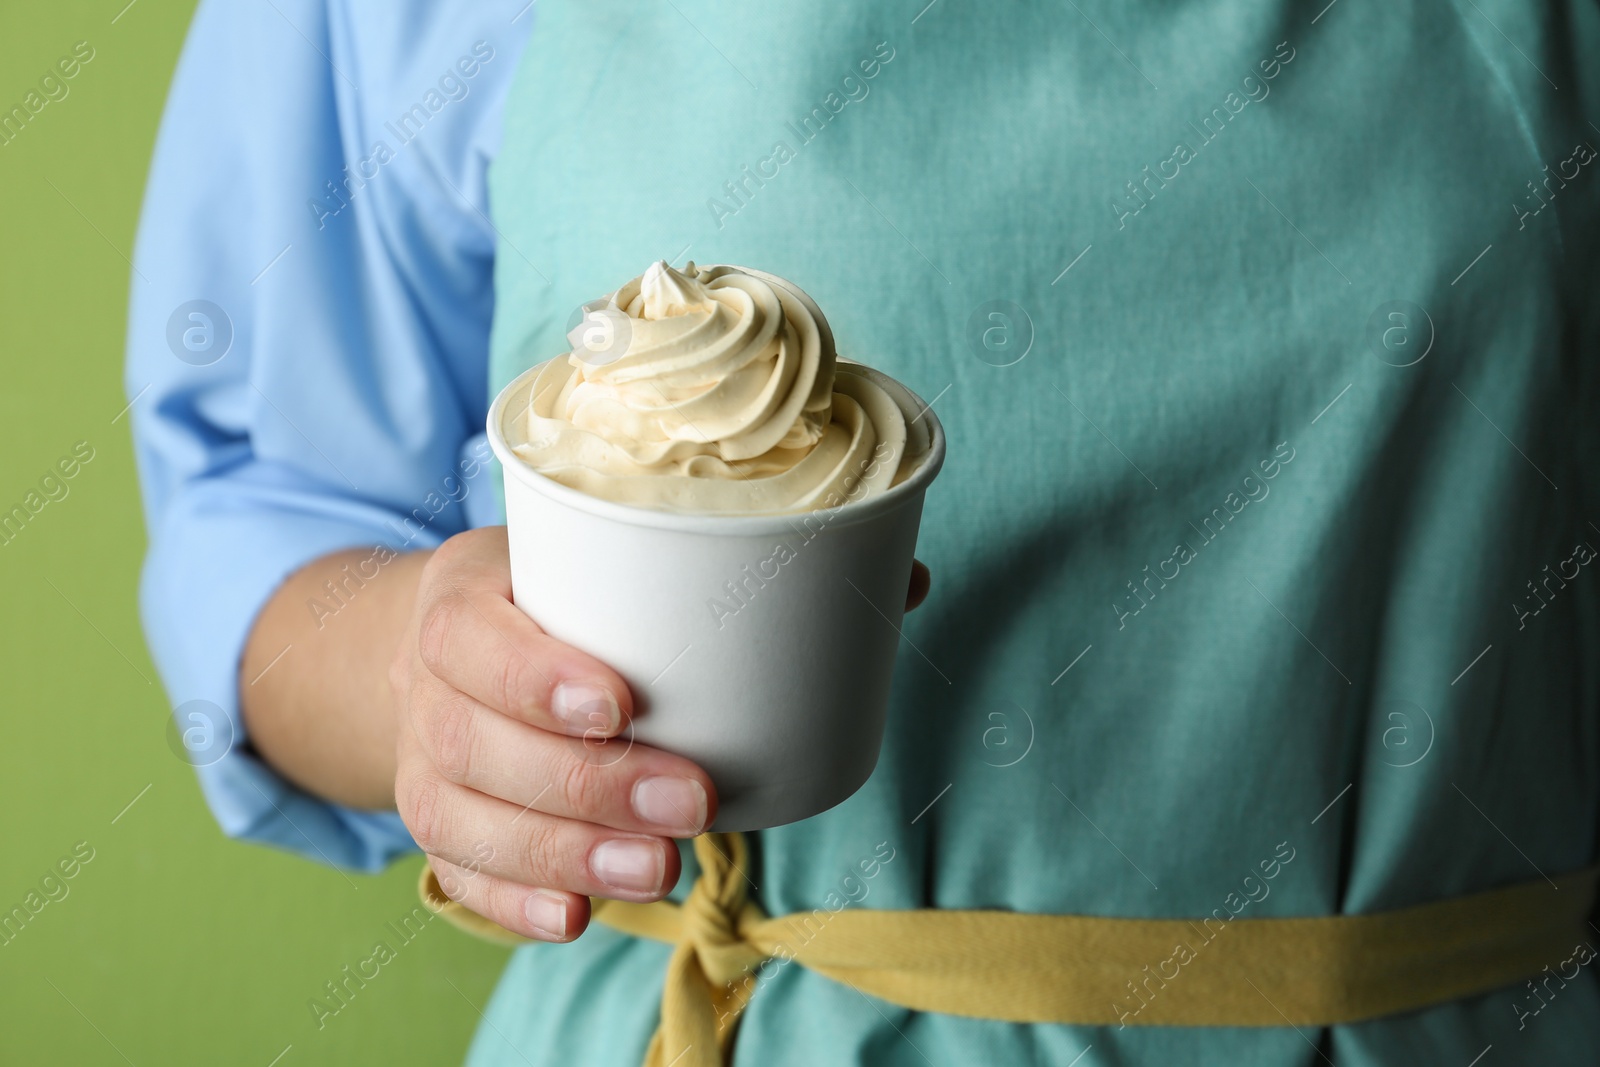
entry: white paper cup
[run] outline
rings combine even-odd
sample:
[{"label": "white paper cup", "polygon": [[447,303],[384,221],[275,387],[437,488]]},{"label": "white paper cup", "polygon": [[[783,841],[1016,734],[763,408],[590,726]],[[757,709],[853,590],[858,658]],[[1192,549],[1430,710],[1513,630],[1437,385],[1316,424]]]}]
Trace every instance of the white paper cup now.
[{"label": "white paper cup", "polygon": [[[636,702],[631,739],[691,758],[710,774],[718,789],[717,831],[760,829],[805,819],[847,799],[866,781],[877,763],[925,490],[941,468],[946,444],[938,419],[918,400],[930,446],[922,463],[904,482],[879,495],[824,511],[784,516],[696,516],[638,508],[594,498],[539,474],[511,451],[506,439],[520,440],[535,367],[507,385],[488,412],[488,438],[503,467],[514,600],[545,632],[609,664],[628,682]],[[597,763],[623,759],[630,743],[626,737],[589,749]]]}]

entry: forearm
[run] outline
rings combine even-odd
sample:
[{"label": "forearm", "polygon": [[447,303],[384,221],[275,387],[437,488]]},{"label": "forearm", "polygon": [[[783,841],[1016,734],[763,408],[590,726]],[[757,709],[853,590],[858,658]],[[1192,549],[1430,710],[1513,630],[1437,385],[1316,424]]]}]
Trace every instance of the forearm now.
[{"label": "forearm", "polygon": [[283,583],[263,609],[252,630],[241,663],[239,684],[246,731],[257,753],[287,779],[314,794],[355,808],[386,809],[394,807],[397,719],[387,673],[413,612],[421,572],[431,553],[419,552],[393,556],[368,578],[375,565],[370,548],[338,552],[312,562]]}]

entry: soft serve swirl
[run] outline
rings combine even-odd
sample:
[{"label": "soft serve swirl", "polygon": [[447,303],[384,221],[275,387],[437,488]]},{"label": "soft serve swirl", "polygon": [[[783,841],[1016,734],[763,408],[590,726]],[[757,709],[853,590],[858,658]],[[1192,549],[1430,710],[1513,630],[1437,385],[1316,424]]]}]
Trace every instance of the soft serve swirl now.
[{"label": "soft serve swirl", "polygon": [[913,395],[891,379],[858,364],[838,363],[831,328],[817,305],[793,283],[753,269],[723,265],[679,270],[659,261],[607,299],[587,304],[583,321],[568,335],[574,350],[537,368],[526,410],[508,419],[507,434],[516,454],[545,476],[595,497],[646,508],[704,514],[772,514],[828,508],[878,495],[906,477],[928,453],[928,429]]}]

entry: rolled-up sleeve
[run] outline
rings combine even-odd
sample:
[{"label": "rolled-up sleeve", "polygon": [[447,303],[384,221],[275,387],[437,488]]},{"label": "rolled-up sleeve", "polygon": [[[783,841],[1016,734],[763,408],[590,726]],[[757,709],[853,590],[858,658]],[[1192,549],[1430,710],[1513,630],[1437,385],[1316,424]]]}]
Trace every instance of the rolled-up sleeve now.
[{"label": "rolled-up sleeve", "polygon": [[[253,753],[239,716],[240,656],[256,615],[286,577],[317,557],[344,548],[423,549],[495,514],[483,437],[494,245],[484,174],[498,141],[499,110],[531,17],[513,21],[520,5],[420,2],[351,5],[298,0],[246,5],[205,0],[196,14],[171,88],[147,187],[134,260],[126,380],[150,546],[140,585],[143,626],[182,729],[197,728],[206,743],[184,751],[224,832],[344,866],[373,871],[414,844],[395,813],[360,811],[325,802],[288,785]],[[273,666],[296,656],[291,644]]]}]

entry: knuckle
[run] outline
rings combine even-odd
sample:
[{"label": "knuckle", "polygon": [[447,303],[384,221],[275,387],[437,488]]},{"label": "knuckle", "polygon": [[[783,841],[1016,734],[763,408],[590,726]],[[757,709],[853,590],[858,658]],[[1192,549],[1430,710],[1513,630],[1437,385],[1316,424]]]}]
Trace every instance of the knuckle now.
[{"label": "knuckle", "polygon": [[444,782],[431,774],[421,774],[412,779],[405,791],[406,795],[401,802],[403,819],[421,850],[437,855],[444,838],[445,811]]},{"label": "knuckle", "polygon": [[458,620],[459,606],[451,596],[435,600],[425,609],[420,620],[418,632],[418,652],[423,663],[429,671],[437,675],[446,668],[450,635]]},{"label": "knuckle", "polygon": [[483,553],[489,531],[482,529],[472,529],[449,537],[433,550],[423,570],[424,579],[431,582],[446,578],[452,574],[461,570]]},{"label": "knuckle", "polygon": [[449,538],[453,543],[453,549],[463,554],[469,555],[480,554],[495,541],[496,527],[473,527]]},{"label": "knuckle", "polygon": [[403,641],[389,661],[387,672],[387,680],[391,695],[398,700],[403,700],[409,691],[411,678],[411,651]]},{"label": "knuckle", "polygon": [[456,535],[448,538],[434,549],[424,570],[432,574],[452,569],[459,561],[464,549],[471,540],[470,532]]},{"label": "knuckle", "polygon": [[573,861],[560,828],[560,820],[542,819],[529,826],[524,844],[524,862],[529,884],[556,886],[566,885],[574,880],[569,875],[573,868]]},{"label": "knuckle", "polygon": [[607,785],[602,769],[583,759],[570,759],[558,773],[557,787],[561,792],[567,809],[588,820],[601,813],[604,809],[607,792]]},{"label": "knuckle", "polygon": [[520,914],[521,909],[517,906],[518,892],[509,885],[501,882],[487,881],[474,887],[474,910],[509,929],[518,930],[526,927],[526,922]]},{"label": "knuckle", "polygon": [[516,712],[533,706],[538,698],[540,677],[534,665],[521,653],[508,653],[503,656],[497,674],[497,698],[503,711]]},{"label": "knuckle", "polygon": [[440,774],[453,783],[464,784],[469,781],[474,768],[477,733],[477,718],[474,707],[465,699],[442,699],[433,707],[427,731],[428,743],[433,762]]}]

